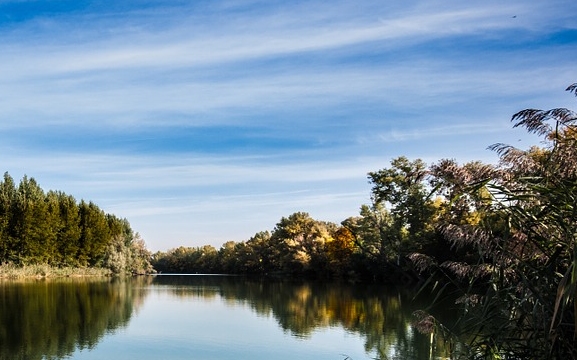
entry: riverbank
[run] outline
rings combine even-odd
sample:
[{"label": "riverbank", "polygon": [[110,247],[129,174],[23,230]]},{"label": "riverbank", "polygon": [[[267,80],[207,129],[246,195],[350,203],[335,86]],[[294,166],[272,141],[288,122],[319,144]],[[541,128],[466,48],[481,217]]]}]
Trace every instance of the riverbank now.
[{"label": "riverbank", "polygon": [[27,265],[22,266],[9,263],[0,264],[0,279],[40,278],[71,277],[102,277],[111,276],[112,274],[111,270],[103,268],[98,268],[84,267],[80,268],[74,267],[56,267],[45,264]]}]

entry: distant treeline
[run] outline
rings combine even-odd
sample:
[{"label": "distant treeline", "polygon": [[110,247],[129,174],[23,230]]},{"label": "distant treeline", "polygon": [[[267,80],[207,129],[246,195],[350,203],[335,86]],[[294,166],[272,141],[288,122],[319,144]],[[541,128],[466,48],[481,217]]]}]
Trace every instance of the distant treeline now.
[{"label": "distant treeline", "polygon": [[[158,252],[152,255],[154,269],[166,273],[214,273],[264,275],[302,276],[326,278],[344,278],[399,282],[417,280],[418,273],[407,271],[404,259],[396,260],[398,249],[393,249],[387,244],[381,244],[379,227],[388,226],[377,217],[385,214],[383,207],[376,211],[364,205],[362,211],[366,216],[348,219],[340,225],[313,219],[307,212],[297,212],[287,217],[283,217],[272,231],[261,231],[246,241],[237,242],[231,241],[227,242],[218,249],[210,245],[198,247],[180,247],[164,252]],[[434,230],[418,241],[408,241],[402,244],[402,252],[421,250],[428,253],[434,252],[442,238],[437,236]]]},{"label": "distant treeline", "polygon": [[44,192],[35,179],[24,176],[17,187],[10,174],[5,173],[0,185],[0,263],[12,263],[21,265],[44,264],[61,267],[107,267],[115,273],[136,272],[148,272],[152,269],[149,260],[149,254],[142,240],[133,231],[128,221],[106,213],[93,203],[82,200],[78,203],[73,196],[57,191]]}]

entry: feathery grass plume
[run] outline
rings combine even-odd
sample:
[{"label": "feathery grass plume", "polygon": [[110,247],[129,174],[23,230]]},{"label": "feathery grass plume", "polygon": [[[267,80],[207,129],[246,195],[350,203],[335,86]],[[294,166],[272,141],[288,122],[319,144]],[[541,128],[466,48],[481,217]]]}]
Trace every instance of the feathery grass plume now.
[{"label": "feathery grass plume", "polygon": [[[470,334],[466,338],[469,351],[468,358],[555,359],[577,358],[577,115],[571,109],[558,108],[549,110],[528,109],[517,112],[511,119],[515,127],[521,127],[532,133],[543,137],[545,146],[522,150],[506,144],[494,144],[489,148],[500,155],[499,167],[484,179],[468,177],[464,171],[450,162],[441,163],[434,171],[444,176],[445,183],[440,183],[452,197],[447,212],[464,211],[454,199],[472,199],[480,193],[490,195],[490,199],[475,204],[467,202],[472,210],[477,212],[479,220],[474,222],[459,222],[459,217],[445,216],[440,226],[440,232],[454,250],[459,252],[460,259],[451,259],[441,262],[414,254],[409,257],[417,268],[448,279],[462,294],[457,301],[466,309],[460,322],[462,334]],[[421,325],[424,330],[430,329],[433,320],[423,315]],[[569,86],[566,90],[577,95],[577,83]]]}]

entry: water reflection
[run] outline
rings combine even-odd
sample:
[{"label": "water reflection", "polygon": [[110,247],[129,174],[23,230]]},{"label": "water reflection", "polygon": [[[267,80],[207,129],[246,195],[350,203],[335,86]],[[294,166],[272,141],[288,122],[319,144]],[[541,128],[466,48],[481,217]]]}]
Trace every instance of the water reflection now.
[{"label": "water reflection", "polygon": [[[222,298],[233,303],[241,302],[248,305],[258,314],[262,316],[272,315],[284,331],[298,337],[307,338],[317,329],[328,327],[341,327],[354,334],[359,334],[364,338],[366,352],[375,355],[379,359],[420,359],[445,358],[449,356],[448,351],[439,340],[433,343],[430,336],[419,333],[412,324],[414,311],[426,307],[428,299],[414,300],[412,292],[378,285],[363,285],[285,281],[267,281],[229,277],[181,276],[157,276],[154,281],[155,285],[168,287],[174,296],[183,297]],[[444,314],[436,314],[442,318]]]},{"label": "water reflection", "polygon": [[[94,348],[104,335],[126,325],[145,297],[146,286],[135,286],[134,280],[110,279],[91,280],[67,278],[67,279],[23,281],[0,280],[0,359],[49,359],[62,358],[70,355],[77,349]],[[138,278],[138,282],[150,282],[151,278]]]},{"label": "water reflection", "polygon": [[[102,358],[100,351],[105,338],[118,338],[117,330],[126,326],[120,341],[132,342],[131,350],[136,352],[143,343],[129,337],[130,322],[149,294],[156,293],[155,302],[164,299],[164,294],[187,303],[193,299],[207,300],[207,305],[217,298],[231,309],[247,308],[259,317],[276,323],[288,336],[309,341],[316,332],[331,328],[343,329],[347,332],[362,339],[367,358],[386,359],[429,359],[449,356],[442,343],[432,343],[430,337],[420,334],[411,324],[413,311],[424,307],[428,300],[414,301],[411,292],[374,285],[361,285],[298,281],[275,281],[234,277],[200,276],[157,276],[122,279],[109,279],[91,280],[73,279],[18,281],[0,280],[0,359],[56,359],[73,357],[94,352],[93,357]],[[134,322],[147,329],[152,326],[161,330],[166,325],[163,321],[145,322],[152,317],[149,312],[155,311],[153,319],[165,319],[170,302],[160,302],[160,306],[150,307]],[[151,348],[143,348],[140,358],[150,358]],[[189,326],[191,320],[183,313],[183,326]],[[161,344],[172,339],[156,339]],[[223,354],[221,358],[230,358],[231,353]],[[239,359],[239,355],[233,347],[232,352]],[[117,355],[108,353],[105,357],[110,358]],[[239,338],[251,334],[237,334]],[[158,349],[162,353],[168,349]],[[123,342],[121,346],[129,346]]]}]

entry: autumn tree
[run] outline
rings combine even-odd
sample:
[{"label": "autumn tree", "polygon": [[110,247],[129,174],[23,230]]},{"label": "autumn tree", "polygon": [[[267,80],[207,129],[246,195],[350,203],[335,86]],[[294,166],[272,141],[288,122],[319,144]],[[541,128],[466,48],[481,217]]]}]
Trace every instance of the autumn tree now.
[{"label": "autumn tree", "polygon": [[327,262],[325,246],[327,242],[332,240],[329,227],[333,225],[317,221],[311,218],[309,214],[304,212],[298,212],[286,217],[282,217],[272,233],[270,242],[277,249],[274,255],[274,262],[278,270],[289,273],[297,273],[314,272],[321,273],[325,271]]},{"label": "autumn tree", "polygon": [[341,226],[332,234],[332,238],[326,244],[326,250],[328,262],[328,270],[333,276],[340,277],[346,276],[348,272],[353,271],[352,262],[352,258],[356,248],[354,235],[348,227]]}]

